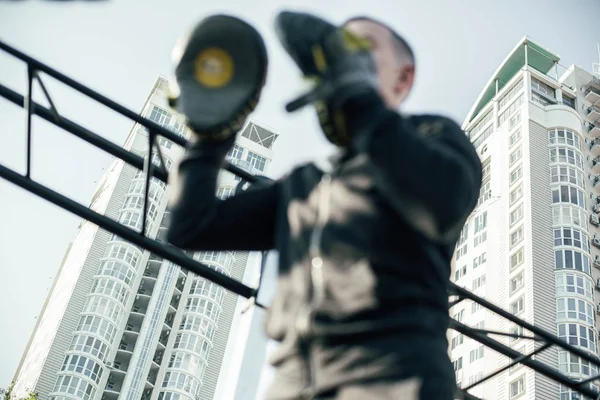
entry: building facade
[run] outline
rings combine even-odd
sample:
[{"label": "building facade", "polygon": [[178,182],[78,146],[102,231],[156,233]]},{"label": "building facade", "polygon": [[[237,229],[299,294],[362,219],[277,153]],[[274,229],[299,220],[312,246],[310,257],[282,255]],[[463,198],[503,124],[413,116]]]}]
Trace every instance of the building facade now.
[{"label": "building facade", "polygon": [[[40,394],[40,399],[171,400],[179,399],[212,400],[225,357],[225,351],[237,305],[237,297],[212,283],[83,220],[64,259],[15,375],[15,394],[33,390]],[[142,228],[145,177],[143,173],[120,160],[114,160],[103,178],[89,207],[138,231]],[[277,135],[253,121],[245,126],[228,158],[234,164],[252,173],[260,173],[268,167]],[[190,135],[181,118],[169,111],[166,102],[166,79],[159,77],[143,107],[143,115],[180,135]],[[238,280],[243,279],[247,265],[256,267],[259,254],[244,252],[202,252],[189,255],[216,270]],[[168,186],[153,177],[150,188],[146,234],[162,241],[169,220]],[[136,123],[123,147],[141,156],[147,157],[147,130]],[[217,197],[225,198],[233,194],[240,179],[232,174],[223,171],[218,178]],[[159,141],[167,170],[182,155],[184,149],[161,137]],[[157,165],[161,163],[155,154],[151,161]]]},{"label": "building facade", "polygon": [[[535,325],[594,355],[598,355],[598,333],[597,314],[600,310],[600,235],[598,214],[600,206],[600,77],[575,66],[558,75],[559,57],[525,37],[514,48],[496,71],[479,96],[463,125],[481,157],[483,168],[483,183],[478,204],[462,231],[453,262],[453,281]],[[511,400],[516,399],[565,400],[580,399],[579,395],[534,371],[517,365],[469,391],[474,395],[487,399]],[[450,351],[459,385],[464,388],[509,363],[508,359],[453,331],[450,335]],[[451,309],[451,315],[470,326],[522,335],[527,332],[473,303],[464,301]],[[583,380],[598,374],[597,368],[553,346],[535,357],[576,380]],[[525,354],[539,348],[532,340],[495,336],[497,340]]]}]

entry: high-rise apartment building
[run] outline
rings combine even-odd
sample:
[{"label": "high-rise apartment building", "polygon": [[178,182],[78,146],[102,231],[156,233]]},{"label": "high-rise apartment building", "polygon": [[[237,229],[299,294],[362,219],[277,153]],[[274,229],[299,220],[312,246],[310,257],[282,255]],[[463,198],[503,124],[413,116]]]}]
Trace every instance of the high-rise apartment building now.
[{"label": "high-rise apartment building", "polygon": [[[75,239],[68,249],[15,375],[16,394],[31,390],[38,392],[41,399],[170,400],[180,399],[213,400],[237,303],[237,296],[220,287],[83,220]],[[120,160],[114,160],[104,177],[89,207],[141,232],[145,174]],[[260,173],[266,169],[272,157],[272,147],[278,135],[251,121],[245,127],[228,156],[229,161],[251,173]],[[193,258],[237,280],[242,280],[247,266],[258,268],[259,254],[244,252],[203,252],[193,254]],[[143,108],[143,115],[181,135],[188,136],[189,132],[178,116],[169,111],[166,102],[166,79],[158,78]],[[146,232],[150,237],[161,239],[170,217],[167,207],[168,187],[154,177],[151,181]],[[147,130],[136,123],[126,140],[125,148],[141,156],[147,156]],[[233,194],[240,179],[227,172],[219,175],[217,196],[224,198]],[[159,142],[168,170],[184,149],[161,137]],[[151,161],[159,164],[156,154]]]},{"label": "high-rise apartment building", "polygon": [[[458,284],[593,355],[598,355],[598,334],[597,315],[600,311],[600,228],[600,77],[598,67],[594,66],[595,74],[573,65],[559,75],[559,56],[525,37],[512,50],[484,87],[462,126],[475,145],[483,164],[483,183],[477,207],[464,227],[455,253],[453,280]],[[487,399],[511,400],[515,399],[564,400],[580,399],[579,395],[536,372],[517,365],[471,390],[472,394]],[[459,384],[464,388],[508,363],[508,359],[453,331],[450,335],[451,354]],[[451,309],[451,315],[470,326],[498,331],[525,334],[519,327],[487,311],[477,304],[465,301]],[[535,357],[576,380],[585,380],[598,374],[597,367],[553,346]],[[496,336],[494,338],[523,353],[529,353],[539,346],[531,340]]]}]

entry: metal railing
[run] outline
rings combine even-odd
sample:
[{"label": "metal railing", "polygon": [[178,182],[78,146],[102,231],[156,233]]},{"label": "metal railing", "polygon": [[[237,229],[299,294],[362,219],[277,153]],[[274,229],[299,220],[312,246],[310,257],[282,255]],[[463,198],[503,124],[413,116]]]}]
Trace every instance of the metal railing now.
[{"label": "metal railing", "polygon": [[[152,176],[166,183],[167,174],[156,138],[161,136],[181,146],[188,145],[184,138],[124,107],[0,41],[0,49],[27,63],[28,78],[27,95],[23,96],[0,84],[0,96],[17,105],[26,108],[27,166],[25,176],[0,164],[0,177],[68,211],[152,253],[152,258],[164,258],[243,297],[251,299],[255,298],[258,289],[249,287],[193,259],[181,250],[162,242],[151,239],[144,234],[145,229],[137,232],[31,179],[30,173],[32,160],[31,147],[31,121],[33,114],[38,116],[102,150],[145,172],[145,184],[143,226],[146,227],[149,182]],[[449,303],[451,307],[466,299],[477,303],[494,313],[531,332],[534,336],[527,336],[474,328],[452,319],[450,328],[470,338],[507,357],[512,361],[498,370],[460,390],[460,396],[465,399],[479,399],[467,391],[517,364],[522,364],[563,385],[589,397],[598,398],[599,393],[588,386],[589,382],[598,380],[600,376],[594,376],[580,383],[533,357],[552,347],[556,346],[600,367],[600,360],[587,352],[567,343],[551,333],[516,317],[503,309],[450,282],[448,295],[458,298]],[[152,153],[155,149],[161,160],[160,168],[154,168],[149,157],[143,158],[118,146],[87,129],[63,117],[59,113],[43,83],[40,71],[87,96],[148,129],[148,153]],[[539,347],[531,353],[524,354],[511,348],[492,338],[493,335],[513,337],[537,341]],[[34,80],[38,81],[51,107],[46,108],[32,101],[32,86]],[[256,177],[233,162],[226,164],[225,169],[249,182],[256,182]],[[157,354],[154,360],[160,364],[162,354]]]}]

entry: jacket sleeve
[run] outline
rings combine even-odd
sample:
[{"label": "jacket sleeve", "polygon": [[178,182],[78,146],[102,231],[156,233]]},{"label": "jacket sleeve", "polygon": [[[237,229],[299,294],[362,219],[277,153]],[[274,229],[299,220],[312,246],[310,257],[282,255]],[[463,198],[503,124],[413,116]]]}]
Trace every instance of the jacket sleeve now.
[{"label": "jacket sleeve", "polygon": [[376,185],[399,215],[418,232],[437,244],[452,244],[456,239],[466,220],[476,205],[482,181],[481,162],[472,144],[458,125],[450,119],[438,116],[422,116],[409,120],[392,110],[388,109],[376,93],[349,100],[343,108],[347,125],[353,138],[353,150],[366,155],[376,180]]},{"label": "jacket sleeve", "polygon": [[226,154],[233,144],[235,137],[224,143],[196,143],[190,146],[179,164],[175,165],[169,178],[171,189],[170,207],[171,211],[171,222],[167,232],[167,241],[175,246],[188,250],[269,250],[275,247],[275,216],[277,205],[277,193],[279,184],[275,182],[251,189],[223,200],[215,196],[218,175]]}]

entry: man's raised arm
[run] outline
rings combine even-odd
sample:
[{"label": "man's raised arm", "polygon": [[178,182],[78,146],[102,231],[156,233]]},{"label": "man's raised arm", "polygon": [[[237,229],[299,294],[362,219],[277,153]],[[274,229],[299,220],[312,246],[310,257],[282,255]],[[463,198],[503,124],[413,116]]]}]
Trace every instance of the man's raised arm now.
[{"label": "man's raised arm", "polygon": [[170,204],[172,215],[171,224],[167,233],[167,241],[180,248],[192,250],[269,250],[275,246],[275,215],[277,207],[277,182],[261,187],[252,189],[224,200],[219,199],[215,196],[218,173],[223,164],[225,157],[235,140],[234,135],[225,142],[216,143],[206,142],[197,142],[189,146],[183,159],[174,169],[169,179],[173,190]]}]

